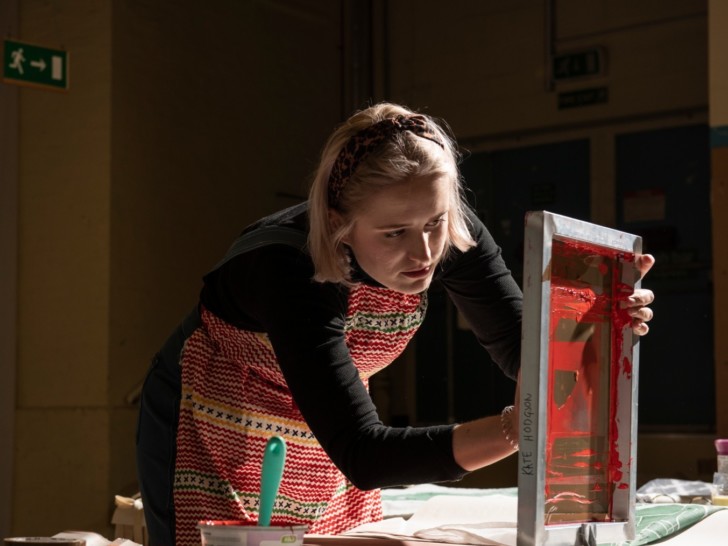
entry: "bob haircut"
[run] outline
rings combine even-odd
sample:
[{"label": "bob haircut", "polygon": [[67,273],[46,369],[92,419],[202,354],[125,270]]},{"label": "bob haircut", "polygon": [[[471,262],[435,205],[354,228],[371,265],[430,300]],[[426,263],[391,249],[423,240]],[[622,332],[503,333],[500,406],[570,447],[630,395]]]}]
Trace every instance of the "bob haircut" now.
[{"label": "bob haircut", "polygon": [[[404,107],[389,103],[381,103],[357,112],[335,130],[325,145],[309,192],[308,209],[310,226],[308,244],[315,270],[314,281],[352,285],[349,251],[342,241],[352,228],[363,200],[378,189],[401,182],[410,177],[438,175],[446,177],[450,184],[450,207],[448,215],[448,235],[443,258],[455,247],[464,252],[476,244],[469,231],[465,212],[468,205],[464,198],[461,178],[457,164],[460,156],[444,122],[436,122],[433,118],[426,116],[428,128],[442,143],[442,147],[407,130],[396,132],[393,137],[388,138],[362,160],[342,189],[335,207],[329,204],[329,179],[334,164],[340,152],[352,136],[378,122],[402,115],[408,116],[416,113]],[[336,210],[344,221],[339,225],[333,222],[331,212]]]}]

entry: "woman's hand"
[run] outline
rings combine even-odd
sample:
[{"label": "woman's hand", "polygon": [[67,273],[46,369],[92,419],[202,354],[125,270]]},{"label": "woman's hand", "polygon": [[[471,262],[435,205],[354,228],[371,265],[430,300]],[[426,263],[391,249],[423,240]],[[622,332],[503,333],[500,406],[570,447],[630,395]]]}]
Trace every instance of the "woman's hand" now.
[{"label": "woman's hand", "polygon": [[[626,306],[628,310],[628,314],[632,317],[632,329],[636,335],[645,335],[650,330],[647,322],[651,320],[653,316],[652,310],[648,307],[654,300],[654,295],[652,291],[647,289],[636,289],[631,296],[628,297]],[[644,277],[654,264],[655,260],[653,256],[648,254],[636,256],[636,266],[640,274],[640,280]]]}]

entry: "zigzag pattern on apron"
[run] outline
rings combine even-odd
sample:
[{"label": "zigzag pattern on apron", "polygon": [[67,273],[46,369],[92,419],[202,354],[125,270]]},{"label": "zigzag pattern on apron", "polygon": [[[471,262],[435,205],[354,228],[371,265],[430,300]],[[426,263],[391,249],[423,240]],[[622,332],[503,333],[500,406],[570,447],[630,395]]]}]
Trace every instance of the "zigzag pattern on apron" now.
[{"label": "zigzag pattern on apron", "polygon": [[[257,521],[261,463],[266,442],[271,435],[281,435],[287,443],[287,462],[270,524],[310,525],[310,533],[337,534],[359,523],[378,520],[382,518],[380,491],[361,491],[348,482],[330,460],[314,437],[293,401],[266,335],[234,328],[203,308],[201,326],[187,339],[181,356],[182,378],[182,396],[177,442],[174,494],[177,545],[195,545],[200,543],[200,534],[196,526],[199,521],[208,519]],[[346,343],[365,386],[370,376],[389,365],[403,350],[423,320],[427,303],[426,296],[401,294],[391,290],[361,284],[350,291],[345,327]]]}]

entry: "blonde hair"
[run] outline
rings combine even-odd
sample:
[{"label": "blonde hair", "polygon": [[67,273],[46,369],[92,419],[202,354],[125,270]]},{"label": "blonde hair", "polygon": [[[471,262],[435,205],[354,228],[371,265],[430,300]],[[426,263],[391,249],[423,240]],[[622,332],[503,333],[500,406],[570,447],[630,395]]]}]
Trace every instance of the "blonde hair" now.
[{"label": "blonde hair", "polygon": [[[428,128],[439,140],[442,146],[408,131],[399,131],[385,141],[359,163],[342,189],[335,206],[329,203],[329,180],[332,169],[342,149],[353,136],[379,122],[399,116],[410,116],[415,113],[404,107],[389,103],[381,103],[357,112],[335,130],[326,143],[309,192],[308,207],[310,227],[308,238],[308,245],[315,268],[314,281],[351,284],[351,268],[349,255],[342,241],[351,230],[362,201],[374,191],[388,185],[392,185],[414,176],[445,175],[450,183],[450,208],[448,216],[448,236],[443,257],[454,247],[464,252],[475,244],[469,230],[465,211],[468,206],[463,195],[461,178],[458,167],[459,153],[446,125],[426,115]],[[343,219],[342,225],[335,226],[331,219],[331,210],[336,210]]]}]

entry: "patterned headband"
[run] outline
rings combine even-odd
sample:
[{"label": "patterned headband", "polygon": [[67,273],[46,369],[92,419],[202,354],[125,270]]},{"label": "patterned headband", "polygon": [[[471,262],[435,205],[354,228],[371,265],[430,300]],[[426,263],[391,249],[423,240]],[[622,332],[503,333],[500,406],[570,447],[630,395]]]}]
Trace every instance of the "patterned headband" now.
[{"label": "patterned headband", "polygon": [[410,131],[416,135],[434,142],[444,149],[444,145],[436,133],[429,128],[425,116],[416,114],[407,116],[401,115],[378,122],[352,136],[347,143],[341,150],[332,168],[328,185],[328,201],[330,207],[336,208],[343,188],[361,162],[385,141],[391,138],[396,134],[405,131]]}]

